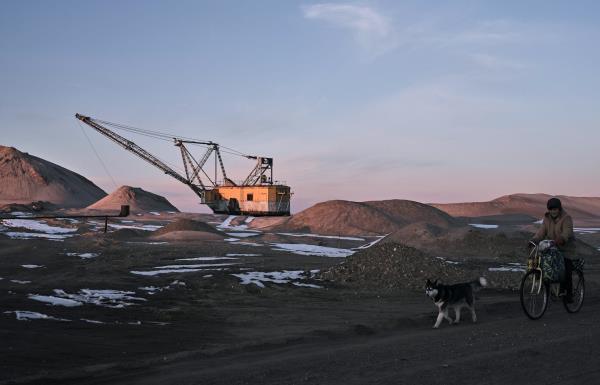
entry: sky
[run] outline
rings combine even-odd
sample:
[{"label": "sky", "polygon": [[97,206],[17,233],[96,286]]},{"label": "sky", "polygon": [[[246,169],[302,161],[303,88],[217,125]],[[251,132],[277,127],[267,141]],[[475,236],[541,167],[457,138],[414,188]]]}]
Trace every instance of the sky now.
[{"label": "sky", "polygon": [[[120,185],[136,186],[164,196],[183,211],[208,212],[189,188],[114,144],[74,118],[75,112],[112,122],[214,142],[247,154],[274,157],[274,178],[292,186],[292,213],[329,199],[354,200],[408,199],[423,202],[485,201],[510,193],[543,193],[582,196],[600,196],[600,72],[600,3],[593,1],[372,1],[348,2],[269,1],[11,1],[0,2],[0,143],[45,159],[82,174],[109,193]],[[119,132],[170,164],[182,169],[178,149],[168,142]],[[223,153],[229,178],[243,180],[255,164],[250,160]],[[205,150],[196,146],[197,158]]]}]

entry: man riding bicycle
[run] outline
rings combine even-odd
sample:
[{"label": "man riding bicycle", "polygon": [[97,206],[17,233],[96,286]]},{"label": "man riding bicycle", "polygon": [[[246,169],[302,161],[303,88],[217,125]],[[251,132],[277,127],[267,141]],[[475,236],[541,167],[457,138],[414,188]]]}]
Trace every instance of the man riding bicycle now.
[{"label": "man riding bicycle", "polygon": [[562,208],[561,201],[557,198],[550,198],[547,203],[547,211],[544,216],[541,228],[537,232],[531,240],[537,243],[545,239],[553,240],[563,255],[565,264],[565,278],[561,284],[561,291],[565,294],[566,300],[569,304],[573,302],[572,295],[572,279],[571,274],[573,267],[572,260],[565,256],[575,254],[575,239],[573,231],[573,219]]}]

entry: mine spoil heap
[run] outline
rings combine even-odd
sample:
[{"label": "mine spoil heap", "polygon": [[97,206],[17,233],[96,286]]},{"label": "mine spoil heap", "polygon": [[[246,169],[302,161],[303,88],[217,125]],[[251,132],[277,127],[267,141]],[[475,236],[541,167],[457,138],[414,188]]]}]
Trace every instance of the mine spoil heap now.
[{"label": "mine spoil heap", "polygon": [[86,208],[93,210],[119,210],[121,205],[129,205],[132,212],[167,211],[179,212],[180,211],[165,198],[161,196],[144,190],[140,188],[128,186],[122,186],[109,195]]},{"label": "mine spoil heap", "polygon": [[307,231],[320,234],[361,236],[368,235],[377,235],[394,232],[409,224],[417,222],[424,222],[440,228],[447,228],[455,225],[456,221],[451,216],[436,208],[417,202],[405,200],[393,200],[358,202],[338,200],[319,203],[295,215],[287,221],[279,226],[280,230],[293,231]]},{"label": "mine spoil heap", "polygon": [[0,146],[0,204],[27,204],[37,201],[50,202],[60,207],[69,208],[79,208],[84,207],[106,196],[105,192],[90,181],[82,176],[67,169],[45,160],[20,151],[12,147]]}]

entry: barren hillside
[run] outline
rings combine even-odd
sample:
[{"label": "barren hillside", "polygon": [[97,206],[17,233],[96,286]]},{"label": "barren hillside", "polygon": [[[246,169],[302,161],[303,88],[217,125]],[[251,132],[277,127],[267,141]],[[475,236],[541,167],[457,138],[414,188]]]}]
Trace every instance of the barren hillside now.
[{"label": "barren hillside", "polygon": [[132,212],[169,211],[178,212],[178,209],[174,206],[165,198],[161,196],[144,190],[140,188],[127,186],[121,186],[109,195],[86,208],[96,210],[119,210],[121,205],[129,205]]},{"label": "barren hillside", "polygon": [[359,202],[336,200],[319,203],[297,214],[278,226],[280,230],[312,232],[321,234],[342,235],[367,235],[391,233],[409,224],[420,222],[425,223],[441,228],[446,228],[455,224],[455,220],[447,214],[440,210],[422,203],[404,200],[394,200]]},{"label": "barren hillside", "polygon": [[105,192],[90,181],[82,176],[67,169],[45,160],[20,151],[12,147],[0,146],[0,204],[28,204],[35,201],[41,201],[50,202],[60,207],[84,207],[105,196]]},{"label": "barren hillside", "polygon": [[[455,217],[475,217],[495,215],[516,214],[524,214],[532,216],[540,219],[546,210],[546,201],[553,196],[546,194],[513,194],[511,195],[503,196],[488,202],[475,202],[443,204],[433,203],[431,205],[438,208]],[[570,213],[574,219],[591,219],[600,217],[600,197],[580,197],[558,196],[561,200],[566,211]]]}]

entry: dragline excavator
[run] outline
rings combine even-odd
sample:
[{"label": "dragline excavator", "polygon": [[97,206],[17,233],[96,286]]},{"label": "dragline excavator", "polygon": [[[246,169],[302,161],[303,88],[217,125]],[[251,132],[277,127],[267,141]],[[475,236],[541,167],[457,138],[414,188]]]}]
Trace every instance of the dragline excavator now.
[{"label": "dragline excavator", "polygon": [[[273,180],[273,158],[245,155],[231,149],[224,148],[241,156],[258,161],[255,166],[243,182],[237,183],[227,177],[220,150],[220,145],[211,141],[201,141],[184,139],[167,134],[104,121],[81,115],[76,113],[75,117],[124,148],[186,185],[200,198],[201,203],[206,205],[216,213],[243,215],[281,216],[290,214],[290,205],[291,191],[289,186]],[[185,174],[184,176],[141,147],[111,130],[107,126],[117,129],[165,140],[172,140],[175,146],[179,147],[182,157]],[[185,145],[197,145],[205,147],[206,150],[198,162]],[[215,161],[214,177],[212,177],[203,169],[212,154]],[[218,181],[218,168],[221,172],[222,182]],[[204,182],[201,178],[201,173],[208,182]]]}]

